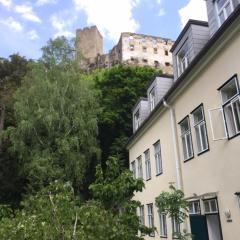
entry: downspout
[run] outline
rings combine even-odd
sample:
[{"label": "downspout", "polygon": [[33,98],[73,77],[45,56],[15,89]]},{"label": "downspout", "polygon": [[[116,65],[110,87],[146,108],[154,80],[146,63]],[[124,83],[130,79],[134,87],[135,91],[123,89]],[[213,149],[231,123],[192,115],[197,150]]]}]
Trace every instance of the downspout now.
[{"label": "downspout", "polygon": [[169,109],[171,118],[171,127],[173,144],[174,152],[174,156],[176,172],[177,184],[177,188],[183,191],[183,183],[181,167],[179,150],[178,146],[177,133],[176,121],[175,112],[174,108],[168,104],[164,99],[163,102],[163,103],[165,107]]}]

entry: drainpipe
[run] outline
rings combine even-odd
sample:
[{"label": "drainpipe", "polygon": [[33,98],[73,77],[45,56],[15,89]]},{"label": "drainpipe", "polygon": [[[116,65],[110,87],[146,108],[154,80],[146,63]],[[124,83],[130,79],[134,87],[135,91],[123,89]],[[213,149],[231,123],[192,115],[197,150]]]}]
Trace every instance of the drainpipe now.
[{"label": "drainpipe", "polygon": [[177,188],[183,191],[183,183],[181,167],[178,144],[177,135],[176,119],[175,115],[175,111],[173,107],[168,104],[164,99],[163,102],[163,103],[165,107],[169,109],[171,118],[171,127],[173,143],[174,153],[175,164],[177,181]]}]

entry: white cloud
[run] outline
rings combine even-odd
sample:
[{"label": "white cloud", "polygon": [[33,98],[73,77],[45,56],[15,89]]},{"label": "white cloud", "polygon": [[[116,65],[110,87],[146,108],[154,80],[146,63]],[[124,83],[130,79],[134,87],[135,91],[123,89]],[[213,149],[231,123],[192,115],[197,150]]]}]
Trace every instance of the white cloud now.
[{"label": "white cloud", "polygon": [[166,14],[164,8],[160,8],[159,13],[158,11],[158,16],[164,16]]},{"label": "white cloud", "polygon": [[4,5],[3,6],[8,8],[9,9],[10,8],[12,4],[12,0],[0,0],[0,4]]},{"label": "white cloud", "polygon": [[82,10],[86,13],[87,17],[87,21],[88,25],[97,25],[97,26],[104,37],[106,37],[111,40],[117,41],[120,37],[120,33],[128,31],[131,32],[136,32],[139,28],[139,23],[134,19],[132,10],[139,4],[140,0],[123,0],[119,1],[109,0],[73,0],[75,4],[77,10]]},{"label": "white cloud", "polygon": [[179,10],[179,14],[181,19],[182,28],[186,24],[189,19],[203,20],[206,21],[207,19],[207,13],[206,6],[206,2],[202,0],[189,0],[188,4],[184,7]]},{"label": "white cloud", "polygon": [[15,11],[18,13],[24,18],[30,21],[35,22],[41,23],[41,20],[34,12],[31,5],[29,4],[23,4],[21,5],[16,5],[15,7]]},{"label": "white cloud", "polygon": [[23,30],[23,26],[17,21],[13,18],[11,17],[6,18],[8,19],[0,19],[0,24],[2,24],[13,30],[15,32],[21,32]]},{"label": "white cloud", "polygon": [[36,30],[32,30],[28,32],[27,31],[27,35],[30,40],[35,40],[39,38],[38,34],[37,34]]},{"label": "white cloud", "polygon": [[36,4],[37,6],[41,6],[49,4],[56,4],[57,2],[57,0],[37,0]]},{"label": "white cloud", "polygon": [[54,34],[54,38],[61,36],[69,37],[73,37],[74,35],[71,31],[67,30],[68,26],[70,25],[72,21],[71,20],[67,21],[56,15],[53,15],[50,19],[51,24],[54,29],[55,29],[56,33]]}]

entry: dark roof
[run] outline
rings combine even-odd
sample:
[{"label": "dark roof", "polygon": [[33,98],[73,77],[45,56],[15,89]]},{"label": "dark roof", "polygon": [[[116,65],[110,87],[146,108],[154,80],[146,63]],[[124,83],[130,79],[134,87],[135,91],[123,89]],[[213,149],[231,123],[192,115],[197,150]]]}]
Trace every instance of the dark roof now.
[{"label": "dark roof", "polygon": [[208,22],[204,21],[194,20],[190,19],[187,23],[182,31],[175,42],[170,50],[170,52],[173,52],[183,37],[185,33],[186,33],[190,26],[191,25],[197,25],[206,27],[210,26],[208,24]]},{"label": "dark roof", "polygon": [[156,74],[152,79],[147,85],[146,88],[148,89],[155,80],[157,77],[168,78],[174,79],[173,78],[174,76],[173,75],[165,74]]},{"label": "dark roof", "polygon": [[235,20],[239,17],[240,17],[240,5],[238,5],[235,9],[234,11],[213,36],[199,53],[193,60],[188,67],[183,73],[175,82],[169,90],[161,101],[157,104],[155,108],[145,120],[137,130],[129,139],[126,145],[126,146],[130,144],[130,143],[144,127],[150,120],[154,115],[159,108],[163,106],[164,100],[167,100],[181,84],[185,81],[186,77],[190,74],[192,70],[208,52],[216,42],[224,33]]}]

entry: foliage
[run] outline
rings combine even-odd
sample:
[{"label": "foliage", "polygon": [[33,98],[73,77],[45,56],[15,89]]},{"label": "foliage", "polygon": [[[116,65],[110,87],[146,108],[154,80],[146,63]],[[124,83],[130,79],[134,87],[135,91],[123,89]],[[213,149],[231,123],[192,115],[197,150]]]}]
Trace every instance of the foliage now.
[{"label": "foliage", "polygon": [[[109,156],[118,155],[123,159],[128,159],[125,149],[125,145],[132,132],[132,109],[140,96],[145,96],[147,84],[158,72],[152,68],[148,67],[142,67],[123,65],[118,65],[109,69],[105,69],[92,73],[90,76],[95,83],[96,88],[101,94],[100,105],[102,108],[102,112],[99,119],[99,138],[102,151],[102,160],[107,160]],[[127,162],[124,163],[127,167]]]},{"label": "foliage", "polygon": [[[9,127],[5,132],[5,136],[11,140],[12,146],[12,151],[16,153],[21,160],[22,168],[27,178],[29,191],[35,192],[43,186],[47,186],[51,182],[57,179],[61,179],[65,181],[70,180],[73,184],[75,190],[79,193],[83,187],[84,180],[87,169],[90,165],[91,161],[96,161],[99,151],[96,137],[98,133],[97,126],[98,105],[97,100],[97,96],[88,82],[82,80],[81,75],[76,68],[73,61],[72,65],[70,59],[61,58],[63,62],[59,62],[58,50],[53,43],[53,46],[46,46],[52,50],[48,53],[43,52],[43,58],[48,60],[32,64],[32,68],[27,74],[23,83],[16,93],[15,113],[17,124],[15,127]],[[51,61],[56,57],[57,58],[55,62]],[[48,56],[52,54],[52,58]]]},{"label": "foliage", "polygon": [[[12,215],[7,212],[0,223],[0,239],[23,240],[57,240],[57,239],[100,240],[140,240],[141,238],[137,237],[138,230],[142,229],[139,223],[139,220],[136,214],[136,209],[139,203],[131,200],[134,191],[141,191],[144,183],[140,180],[135,180],[129,170],[124,170],[121,174],[117,159],[111,158],[107,163],[107,169],[104,175],[99,165],[97,168],[97,181],[90,187],[93,193],[94,199],[85,203],[81,202],[74,194],[73,189],[69,183],[63,183],[56,181],[33,196],[29,196],[22,202],[22,209],[15,212]],[[150,232],[150,229],[144,228],[146,233]]]},{"label": "foliage", "polygon": [[[17,54],[13,54],[7,59],[1,59],[0,62],[0,134],[6,128],[10,126],[15,126],[16,122],[13,109],[14,101],[13,95],[20,86],[25,75],[28,70],[28,65],[29,61],[22,57]],[[0,190],[0,202],[15,205],[17,205],[20,200],[23,190],[25,183],[24,177],[21,172],[20,167],[19,160],[16,155],[9,152],[10,143],[9,139],[5,139],[5,141],[0,140],[0,183],[1,181]]]},{"label": "foliage", "polygon": [[[176,222],[180,224],[183,223],[188,216],[187,214],[188,210],[188,203],[184,198],[184,194],[182,190],[178,189],[176,189],[172,184],[169,186],[170,192],[166,192],[164,191],[155,199],[155,203],[159,210],[159,212],[163,212],[167,214],[171,218],[176,220]],[[191,239],[191,234],[185,233],[177,233],[177,238],[183,240],[187,239]]]}]

